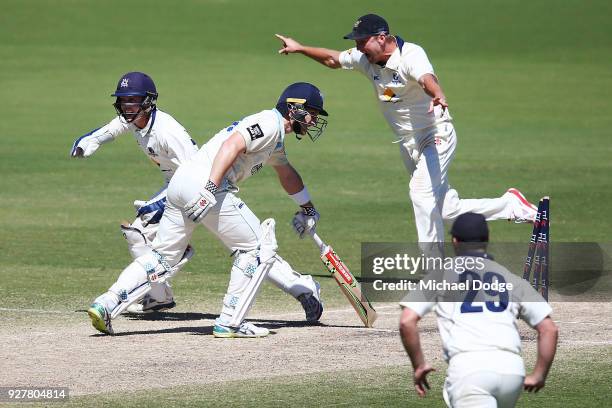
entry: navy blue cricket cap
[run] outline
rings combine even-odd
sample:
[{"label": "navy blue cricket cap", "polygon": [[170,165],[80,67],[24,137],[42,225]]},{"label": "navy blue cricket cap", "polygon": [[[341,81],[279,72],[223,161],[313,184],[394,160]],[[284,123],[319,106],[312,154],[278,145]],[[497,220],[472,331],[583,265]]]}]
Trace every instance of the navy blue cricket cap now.
[{"label": "navy blue cricket cap", "polygon": [[111,96],[115,97],[128,96],[144,96],[151,95],[157,97],[157,93],[155,85],[151,77],[144,73],[140,72],[130,72],[123,75],[118,82],[116,90]]},{"label": "navy blue cricket cap", "polygon": [[276,106],[277,110],[285,117],[288,113],[287,103],[302,103],[305,107],[318,110],[320,115],[324,116],[328,116],[328,114],[323,108],[323,97],[319,89],[315,86],[309,83],[303,82],[299,82],[290,85],[284,90],[279,99]]},{"label": "navy blue cricket cap", "polygon": [[450,234],[461,242],[488,242],[489,236],[489,232],[486,220],[483,215],[470,212],[459,215],[455,221],[451,229]]},{"label": "navy blue cricket cap", "polygon": [[385,34],[389,34],[389,27],[385,19],[375,14],[366,14],[368,15],[361,16],[354,24],[352,32],[342,37],[345,39],[354,40],[358,40],[384,33]]}]

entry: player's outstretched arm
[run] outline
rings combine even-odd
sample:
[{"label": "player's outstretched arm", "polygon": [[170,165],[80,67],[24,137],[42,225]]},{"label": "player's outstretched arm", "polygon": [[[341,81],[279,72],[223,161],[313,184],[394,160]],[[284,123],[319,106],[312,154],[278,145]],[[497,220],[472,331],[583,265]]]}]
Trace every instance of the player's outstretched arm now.
[{"label": "player's outstretched arm", "polygon": [[400,320],[400,333],[404,347],[410,358],[414,370],[413,379],[416,392],[420,397],[424,397],[430,387],[427,380],[427,375],[436,369],[426,364],[420,343],[420,339],[417,324],[421,317],[414,311],[408,307],[404,307],[402,313]]},{"label": "player's outstretched arm", "polygon": [[279,34],[274,34],[282,43],[282,45],[278,52],[280,54],[300,53],[330,68],[336,69],[341,67],[339,59],[340,51],[325,48],[305,46],[293,39]]},{"label": "player's outstretched arm", "polygon": [[82,158],[91,156],[101,145],[114,140],[115,136],[109,129],[109,125],[96,129],[76,139],[72,146],[70,156],[74,158]]},{"label": "player's outstretched arm", "polygon": [[537,347],[538,351],[537,360],[532,374],[525,377],[524,384],[524,389],[529,392],[533,391],[537,392],[545,386],[545,381],[553,361],[556,351],[558,335],[558,328],[549,316],[547,317],[534,327],[538,333]]}]

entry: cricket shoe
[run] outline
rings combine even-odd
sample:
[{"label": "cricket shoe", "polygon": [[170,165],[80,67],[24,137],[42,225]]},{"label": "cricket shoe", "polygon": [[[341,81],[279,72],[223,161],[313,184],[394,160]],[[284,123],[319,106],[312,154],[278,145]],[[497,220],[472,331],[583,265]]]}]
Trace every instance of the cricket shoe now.
[{"label": "cricket shoe", "polygon": [[316,281],[314,281],[315,286],[315,290],[312,292],[299,295],[297,299],[301,304],[303,308],[308,322],[317,322],[320,318],[323,312],[323,304],[320,299],[320,284]]},{"label": "cricket shoe", "polygon": [[213,329],[213,333],[214,337],[219,338],[255,338],[264,337],[268,336],[270,332],[268,329],[255,326],[254,324],[247,322],[242,323],[239,328],[230,327],[216,322],[216,323]]},{"label": "cricket shoe", "polygon": [[537,206],[529,202],[519,190],[515,188],[510,188],[504,195],[512,202],[512,215],[509,220],[513,221],[516,223],[534,223],[537,213]]},{"label": "cricket shoe", "polygon": [[100,303],[93,303],[87,311],[88,314],[91,320],[91,322],[94,328],[103,333],[110,334],[110,335],[114,334],[111,322],[110,313],[108,313],[105,307]]},{"label": "cricket shoe", "polygon": [[132,304],[126,309],[124,313],[135,314],[147,314],[157,312],[161,312],[166,311],[175,307],[176,305],[175,301],[171,298],[170,300],[166,299],[162,301],[158,301],[147,294],[138,302]]}]

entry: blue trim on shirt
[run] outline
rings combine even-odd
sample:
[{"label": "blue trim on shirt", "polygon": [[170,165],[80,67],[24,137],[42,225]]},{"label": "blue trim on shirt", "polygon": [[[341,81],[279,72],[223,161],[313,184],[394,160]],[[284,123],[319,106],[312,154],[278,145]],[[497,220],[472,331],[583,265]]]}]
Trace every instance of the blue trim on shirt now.
[{"label": "blue trim on shirt", "polygon": [[92,135],[92,134],[102,128],[100,127],[99,127],[82,136],[78,138],[77,138],[73,144],[71,151],[71,155],[73,155],[76,148],[79,142],[86,137]]},{"label": "blue trim on shirt", "polygon": [[395,37],[397,45],[399,49],[400,55],[405,42],[402,38],[396,35]]}]

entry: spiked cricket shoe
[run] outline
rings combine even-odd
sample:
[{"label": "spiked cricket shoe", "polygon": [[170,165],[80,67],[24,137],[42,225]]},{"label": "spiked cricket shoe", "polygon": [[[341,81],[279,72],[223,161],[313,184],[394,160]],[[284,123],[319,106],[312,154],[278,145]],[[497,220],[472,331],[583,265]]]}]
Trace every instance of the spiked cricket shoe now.
[{"label": "spiked cricket shoe", "polygon": [[110,313],[107,312],[105,307],[100,303],[93,303],[87,311],[87,312],[91,320],[91,322],[94,328],[103,333],[110,334],[114,334],[111,322]]},{"label": "spiked cricket shoe", "polygon": [[510,220],[516,223],[534,223],[537,213],[537,206],[528,201],[524,195],[516,188],[511,188],[503,195],[510,199],[512,203],[512,216]]},{"label": "spiked cricket shoe", "polygon": [[314,281],[315,290],[311,293],[306,293],[301,295],[296,298],[301,304],[303,308],[308,322],[317,322],[320,318],[323,312],[323,304],[320,299],[320,286],[318,282]]},{"label": "spiked cricket shoe", "polygon": [[269,330],[265,328],[258,327],[251,323],[247,322],[243,322],[238,329],[236,328],[223,325],[219,323],[216,323],[213,329],[213,333],[214,337],[219,338],[252,338],[265,337],[269,335]]}]

